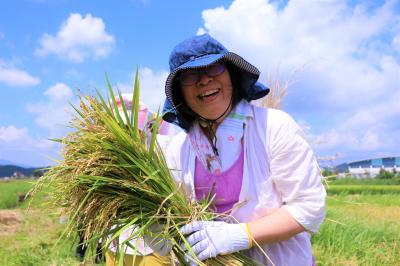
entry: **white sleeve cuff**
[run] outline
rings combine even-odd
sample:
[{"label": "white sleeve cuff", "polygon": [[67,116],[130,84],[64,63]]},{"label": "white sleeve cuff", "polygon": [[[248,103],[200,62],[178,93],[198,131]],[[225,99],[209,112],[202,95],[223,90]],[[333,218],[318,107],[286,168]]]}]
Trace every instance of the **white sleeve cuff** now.
[{"label": "white sleeve cuff", "polygon": [[304,227],[307,232],[313,233],[317,232],[325,216],[325,211],[321,212],[321,216],[313,217],[312,219],[308,218],[308,220],[305,216],[297,207],[290,205],[283,205],[282,207],[287,210],[292,217],[303,227]]}]

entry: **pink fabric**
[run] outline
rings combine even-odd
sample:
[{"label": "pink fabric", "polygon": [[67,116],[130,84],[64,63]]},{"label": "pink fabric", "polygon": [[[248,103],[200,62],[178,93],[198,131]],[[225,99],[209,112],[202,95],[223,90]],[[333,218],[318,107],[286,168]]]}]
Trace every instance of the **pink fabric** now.
[{"label": "pink fabric", "polygon": [[[147,121],[150,114],[150,112],[145,104],[141,102],[139,102],[139,104],[138,125],[139,129],[143,129]],[[130,115],[133,107],[132,99],[132,95],[130,94],[123,94],[122,97],[126,109],[129,115]],[[122,109],[120,98],[116,98],[116,103],[119,111],[122,116],[124,117],[123,108]]]},{"label": "pink fabric", "polygon": [[[151,111],[148,108],[143,102],[139,101],[138,125],[138,128],[142,130],[150,123],[152,123],[156,115]],[[161,135],[173,135],[175,134],[174,130],[170,125],[169,123],[163,122],[161,119],[161,124],[159,125],[158,134]],[[132,99],[133,95],[131,94],[122,94],[122,98],[124,102],[125,107],[129,116],[131,115],[132,110],[133,106]],[[116,98],[116,103],[121,116],[124,120],[125,114],[123,113],[123,109],[121,103],[120,98]]]},{"label": "pink fabric", "polygon": [[234,164],[227,170],[217,175],[209,172],[197,158],[195,164],[195,173],[194,175],[196,199],[199,201],[208,197],[211,193],[211,196],[215,195],[213,207],[217,213],[224,213],[230,210],[239,199],[239,195],[241,190],[243,173],[243,166],[244,150],[242,145],[242,147],[240,155]]},{"label": "pink fabric", "polygon": [[161,120],[161,124],[159,125],[158,134],[163,135],[174,135],[173,128],[172,128],[170,123],[164,122],[166,121]]},{"label": "pink fabric", "polygon": [[216,175],[220,175],[222,171],[221,159],[214,151],[209,140],[203,132],[198,122],[194,122],[192,127],[188,134],[188,136],[192,146],[196,153],[196,160],[203,165],[203,168],[206,167],[208,172],[210,172]]}]

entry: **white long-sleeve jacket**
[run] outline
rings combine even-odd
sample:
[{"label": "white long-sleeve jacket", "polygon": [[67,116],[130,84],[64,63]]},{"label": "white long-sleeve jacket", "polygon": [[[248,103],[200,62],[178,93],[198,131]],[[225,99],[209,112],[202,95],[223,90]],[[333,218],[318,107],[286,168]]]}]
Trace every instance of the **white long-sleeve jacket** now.
[{"label": "white long-sleeve jacket", "polygon": [[[298,234],[286,241],[263,246],[263,250],[268,255],[269,259],[256,247],[248,251],[251,256],[265,265],[312,265],[312,251],[308,232],[316,232],[325,217],[325,203],[326,193],[321,181],[322,177],[315,157],[310,147],[306,141],[302,130],[288,114],[278,110],[258,107],[251,105],[252,113],[246,120],[244,134],[244,164],[242,185],[238,203],[234,207],[232,214],[239,222],[248,222],[267,215],[277,208],[283,207],[308,231]],[[189,198],[195,199],[194,179],[195,163],[195,153],[186,134],[181,131],[169,145],[166,154],[166,159],[170,169],[180,169],[173,171],[174,177],[178,183],[181,183]]]}]

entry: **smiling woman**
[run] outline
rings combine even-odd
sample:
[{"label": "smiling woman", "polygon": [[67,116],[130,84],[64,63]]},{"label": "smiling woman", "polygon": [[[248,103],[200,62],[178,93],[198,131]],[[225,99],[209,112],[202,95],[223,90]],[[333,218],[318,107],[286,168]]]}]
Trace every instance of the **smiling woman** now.
[{"label": "smiling woman", "polygon": [[229,51],[220,43],[207,34],[188,38],[177,45],[171,53],[169,63],[171,72],[167,78],[165,88],[167,99],[164,106],[164,120],[178,125],[185,131],[176,136],[167,149],[165,156],[170,169],[180,170],[173,172],[175,180],[190,200],[202,201],[212,199],[210,210],[218,215],[214,221],[193,221],[181,228],[181,234],[188,236],[185,245],[187,262],[192,265],[220,255],[241,252],[264,265],[313,265],[313,259],[309,232],[316,232],[323,220],[325,212],[325,190],[321,183],[322,178],[314,155],[304,138],[304,134],[299,127],[286,113],[277,110],[257,107],[248,103],[269,93],[269,89],[257,82],[260,73],[257,68],[238,55]]}]

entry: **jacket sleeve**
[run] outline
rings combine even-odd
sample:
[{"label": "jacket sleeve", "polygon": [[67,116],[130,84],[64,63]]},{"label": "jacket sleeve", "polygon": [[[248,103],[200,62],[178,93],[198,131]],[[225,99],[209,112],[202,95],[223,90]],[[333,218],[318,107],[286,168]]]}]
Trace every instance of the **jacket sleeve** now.
[{"label": "jacket sleeve", "polygon": [[184,193],[190,198],[193,196],[192,181],[191,177],[188,173],[189,161],[189,147],[188,142],[186,137],[186,133],[182,132],[177,135],[174,138],[168,145],[164,154],[165,156],[166,162],[175,181],[178,185],[182,187]]},{"label": "jacket sleeve", "polygon": [[303,131],[289,115],[281,111],[275,110],[270,110],[267,120],[267,135],[269,151],[271,177],[282,200],[283,207],[309,232],[316,232],[323,221],[325,214],[325,208],[326,192],[322,182],[322,175],[316,159],[309,145],[305,139]]},{"label": "jacket sleeve", "polygon": [[164,150],[164,154],[166,162],[176,182],[178,183],[182,181],[180,165],[180,161],[179,159],[181,155],[181,151],[182,141],[183,137],[181,133],[177,135],[165,146]]}]

